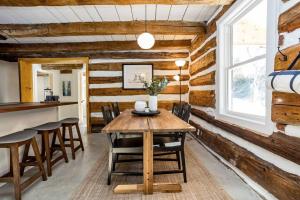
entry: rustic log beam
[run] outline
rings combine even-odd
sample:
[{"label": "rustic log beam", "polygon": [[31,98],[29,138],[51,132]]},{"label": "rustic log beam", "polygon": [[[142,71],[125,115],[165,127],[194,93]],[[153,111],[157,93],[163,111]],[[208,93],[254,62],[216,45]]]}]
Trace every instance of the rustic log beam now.
[{"label": "rustic log beam", "polygon": [[[98,88],[96,89],[90,89],[89,92],[90,96],[115,96],[134,95],[146,95],[146,91],[144,90],[125,90],[121,88]],[[174,86],[168,86],[160,93],[163,94],[179,94],[180,90],[180,87],[176,85]],[[187,93],[189,89],[188,85],[182,85],[181,88],[181,93],[183,94]]]},{"label": "rustic log beam", "polygon": [[99,84],[114,83],[121,83],[122,81],[122,77],[120,76],[116,76],[118,77],[89,77],[89,84]]},{"label": "rustic log beam", "polygon": [[203,111],[193,108],[191,112],[193,115],[198,117],[217,127],[218,127],[233,134],[250,142],[270,151],[285,158],[294,162],[300,164],[300,154],[299,150],[300,146],[300,139],[295,137],[290,136],[280,133],[274,133],[270,136],[267,137],[245,128],[219,120],[215,119],[213,116],[209,115]]},{"label": "rustic log beam", "polygon": [[[154,78],[156,79],[160,79],[160,80],[164,78],[165,76],[168,80],[169,81],[177,81],[174,79],[174,75],[155,75]],[[188,81],[190,77],[189,75],[181,75],[181,81]]]},{"label": "rustic log beam", "polygon": [[[92,71],[122,71],[122,65],[125,64],[153,64],[153,69],[156,70],[179,70],[178,66],[176,66],[175,61],[151,61],[147,62],[143,62],[127,63],[100,63],[90,64],[89,66],[89,70]],[[182,70],[188,69],[189,63],[188,61],[182,69],[184,69]]]},{"label": "rustic log beam", "polygon": [[199,60],[190,65],[190,69],[189,70],[191,75],[193,75],[199,72],[209,68],[215,64],[216,62],[216,51],[214,50],[207,54]]},{"label": "rustic log beam", "polygon": [[300,195],[300,177],[285,171],[270,163],[262,159],[253,153],[229,140],[222,136],[217,133],[213,132],[202,127],[198,124],[193,121],[190,121],[190,124],[196,127],[199,134],[195,134],[197,138],[208,147],[222,157],[244,173],[279,199],[292,200],[298,200]]},{"label": "rustic log beam", "polygon": [[[112,102],[90,102],[90,106],[91,112],[101,112],[101,106],[110,106]],[[164,108],[162,109],[172,110],[173,104],[173,103],[177,103],[180,101],[173,101],[169,100],[171,101],[158,101],[158,108]],[[134,107],[135,102],[118,102],[120,110],[121,111],[123,111],[127,109],[133,109]]]},{"label": "rustic log beam", "polygon": [[[44,53],[44,52],[48,53],[53,52],[53,53],[60,52],[72,52],[93,51],[91,50],[98,51],[120,51],[137,50],[141,50],[136,41],[104,41],[102,42],[83,42],[77,43],[79,42],[69,43],[48,43],[38,44],[34,43],[30,44],[0,44],[0,52],[13,54],[16,53]],[[151,50],[188,50],[191,44],[191,40],[157,40]]]},{"label": "rustic log beam", "polygon": [[292,93],[277,92],[273,92],[272,95],[272,104],[277,105],[282,105],[299,106],[300,108],[300,94]]},{"label": "rustic log beam", "polygon": [[108,52],[98,51],[100,52],[94,51],[87,51],[83,52],[72,52],[66,53],[62,52],[52,53],[32,53],[26,54],[22,53],[12,54],[14,55],[7,53],[0,53],[0,60],[4,60],[12,62],[14,62],[18,61],[18,58],[57,58],[78,57],[88,57],[91,59],[101,59],[99,58],[108,59],[133,59],[131,58],[138,59],[169,59],[186,58],[190,55],[189,54],[188,52]]},{"label": "rustic log beam", "polygon": [[283,124],[294,125],[299,126],[300,124],[300,108],[299,106],[283,105],[272,105],[272,115],[271,117],[273,122],[275,122]]},{"label": "rustic log beam", "polygon": [[215,83],[215,71],[211,72],[207,74],[201,76],[197,76],[197,77],[191,80],[190,81],[190,85],[193,86],[210,85],[216,84]]},{"label": "rustic log beam", "polygon": [[81,64],[44,64],[40,67],[44,70],[63,70],[78,69],[82,69],[83,67],[83,65]]},{"label": "rustic log beam", "polygon": [[[85,22],[63,23],[41,24],[0,24],[0,31],[6,35],[10,37],[18,38],[23,37],[46,37],[69,36],[96,35],[113,35],[136,34],[142,34],[145,30],[145,21],[126,21],[122,22]],[[172,35],[189,35],[204,34],[206,26],[202,23],[196,22],[170,21],[147,21],[147,31],[153,34]]]},{"label": "rustic log beam", "polygon": [[[277,71],[282,70],[286,70],[292,61],[296,58],[300,51],[300,43],[299,43],[282,50],[282,53],[288,56],[288,60],[287,61],[283,61],[282,56],[279,52],[276,54],[275,59],[275,63],[274,70]],[[294,67],[293,69],[298,70],[300,69],[300,61],[298,61]]]},{"label": "rustic log beam", "polygon": [[208,90],[206,91],[190,91],[189,96],[189,103],[193,105],[201,106],[206,107],[210,107],[215,108],[215,91],[213,90]]},{"label": "rustic log beam", "polygon": [[294,6],[289,9],[280,15],[279,19],[278,26],[279,33],[286,32],[291,32],[299,28],[300,28],[300,2]]},{"label": "rustic log beam", "polygon": [[191,61],[193,61],[205,54],[208,50],[209,50],[216,47],[217,43],[216,45],[216,39],[215,37],[213,38],[207,42],[204,46],[191,56]]},{"label": "rustic log beam", "polygon": [[61,0],[51,0],[47,1],[43,0],[10,0],[8,1],[2,1],[0,2],[0,6],[59,6],[80,5],[118,5],[139,4],[169,4],[173,5],[194,4],[219,5],[225,5],[229,4],[234,0],[150,0],[152,1],[146,0],[69,0],[65,1]]}]

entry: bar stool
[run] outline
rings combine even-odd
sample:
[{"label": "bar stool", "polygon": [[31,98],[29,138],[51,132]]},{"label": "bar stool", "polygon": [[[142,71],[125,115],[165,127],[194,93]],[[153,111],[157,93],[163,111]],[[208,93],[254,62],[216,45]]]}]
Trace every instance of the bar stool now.
[{"label": "bar stool", "polygon": [[[84,150],[84,148],[82,140],[81,133],[79,127],[79,119],[77,118],[67,118],[65,119],[60,121],[62,124],[63,134],[63,138],[65,146],[71,148],[72,155],[72,159],[75,160],[75,152],[79,150],[81,148],[83,152]],[[74,137],[72,129],[73,125],[74,127],[75,125],[78,137],[79,138],[74,138]],[[80,144],[76,147],[75,148],[74,141],[79,141]],[[66,138],[66,128],[68,128],[69,136],[69,138]],[[66,145],[66,141],[68,141],[71,143],[67,144]]]},{"label": "bar stool", "polygon": [[[40,155],[39,149],[37,143],[35,136],[37,135],[37,131],[31,130],[25,130],[23,131],[17,132],[6,136],[0,137],[0,148],[6,148],[10,149],[10,171],[4,175],[0,178],[0,182],[11,182],[14,184],[15,196],[15,200],[21,200],[21,191],[28,187],[31,184],[39,178],[41,177],[45,182],[47,179]],[[19,164],[19,147],[25,145],[25,149],[29,149],[27,150],[28,152],[31,144],[34,154],[35,160],[38,162],[33,162],[24,160]],[[26,180],[22,184],[21,181],[20,166],[34,166],[39,168],[38,172]]]},{"label": "bar stool", "polygon": [[[41,151],[42,156],[42,160],[47,162],[47,172],[49,177],[52,176],[52,166],[62,159],[64,159],[66,163],[68,163],[68,159],[65,148],[63,140],[60,129],[62,123],[58,122],[50,122],[33,128],[31,129],[38,131],[38,132],[42,137],[42,153]],[[53,153],[56,151],[61,151],[62,155],[58,156],[57,158],[53,159]],[[49,142],[51,133],[53,133],[51,148]],[[59,144],[56,144],[56,138],[58,138]]]}]

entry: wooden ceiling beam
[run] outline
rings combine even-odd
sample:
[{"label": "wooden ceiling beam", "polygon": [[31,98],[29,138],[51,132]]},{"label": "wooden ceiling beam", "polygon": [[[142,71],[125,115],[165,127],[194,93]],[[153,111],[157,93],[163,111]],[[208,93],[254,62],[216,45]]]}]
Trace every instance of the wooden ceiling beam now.
[{"label": "wooden ceiling beam", "polygon": [[[0,24],[0,32],[4,33],[6,36],[15,38],[30,37],[46,37],[69,36],[99,35],[120,35],[131,34],[131,35],[144,33],[145,29],[145,25],[144,21],[128,21],[124,22],[87,22],[65,23],[39,24]],[[206,26],[204,23],[194,22],[170,21],[147,21],[147,31],[153,34],[172,35],[188,35],[205,34]]]},{"label": "wooden ceiling beam", "polygon": [[118,5],[139,4],[169,4],[173,5],[194,4],[219,5],[226,5],[230,4],[233,0],[45,0],[5,0],[0,2],[0,6],[59,6],[80,5]]},{"label": "wooden ceiling beam", "polygon": [[50,52],[52,53],[19,53],[15,54],[7,53],[0,53],[0,60],[4,60],[12,62],[16,62],[20,58],[57,58],[80,57],[88,57],[91,59],[146,59],[171,59],[184,58],[188,58],[189,54],[188,52],[108,52],[98,51],[100,52],[94,51],[87,51],[83,52],[71,52],[67,53],[63,52],[56,53]]},{"label": "wooden ceiling beam", "polygon": [[[141,50],[136,41],[106,41],[102,42],[97,42],[63,43],[44,43],[40,44],[40,43],[36,44],[32,43],[33,44],[0,44],[0,52],[7,53],[37,53],[48,52],[46,53],[55,52],[53,53],[62,52],[72,52],[93,51],[91,50],[98,51],[120,51],[137,50]],[[154,46],[151,50],[188,50],[191,44],[191,40],[157,40]]]},{"label": "wooden ceiling beam", "polygon": [[77,69],[81,69],[83,68],[83,64],[44,64],[40,67],[44,70],[68,70]]}]

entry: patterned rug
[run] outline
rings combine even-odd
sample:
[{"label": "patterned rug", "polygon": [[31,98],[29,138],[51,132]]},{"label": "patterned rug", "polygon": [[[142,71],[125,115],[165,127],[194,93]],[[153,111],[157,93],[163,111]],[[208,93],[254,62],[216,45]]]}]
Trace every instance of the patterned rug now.
[{"label": "patterned rug", "polygon": [[[183,191],[180,193],[155,193],[152,195],[144,195],[140,193],[130,194],[113,194],[113,188],[119,184],[131,184],[142,183],[143,179],[142,176],[112,176],[112,185],[106,185],[107,177],[107,164],[108,156],[103,157],[98,160],[83,182],[73,195],[72,200],[136,200],[144,199],[142,200],[192,200],[231,200],[230,196],[221,188],[213,177],[209,173],[193,153],[191,149],[186,144],[186,152],[187,176],[188,182],[184,184],[182,174],[160,175],[154,177],[155,182],[175,182],[181,183]],[[177,162],[156,161],[154,164],[154,170],[173,169],[177,169]],[[142,171],[142,162],[139,163],[129,164],[122,163],[117,165],[117,170],[125,169],[129,170],[133,169],[134,171],[138,170]]]}]

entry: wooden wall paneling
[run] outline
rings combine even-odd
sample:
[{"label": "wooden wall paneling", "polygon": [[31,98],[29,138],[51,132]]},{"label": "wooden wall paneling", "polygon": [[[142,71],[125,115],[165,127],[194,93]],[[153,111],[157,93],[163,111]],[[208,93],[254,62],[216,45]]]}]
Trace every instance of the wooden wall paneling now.
[{"label": "wooden wall paneling", "polygon": [[144,0],[67,0],[69,1],[53,0],[49,1],[41,0],[28,1],[20,0],[10,0],[8,1],[1,1],[0,4],[2,6],[59,6],[80,5],[118,5],[139,4],[165,4],[182,5],[191,3],[194,4],[198,4],[219,5],[225,5],[229,4],[234,0],[192,0],[194,1],[186,0],[157,0],[153,2],[154,1]]},{"label": "wooden wall paneling", "polygon": [[209,67],[213,66],[216,62],[216,52],[215,50],[202,57],[202,58],[191,65],[189,70],[191,75],[193,75],[199,72],[209,68]]},{"label": "wooden wall paneling", "polygon": [[[144,90],[124,90],[121,88],[98,88],[96,89],[90,89],[89,92],[91,96],[116,96],[133,95],[146,95],[146,91]],[[173,86],[168,86],[160,93],[163,94],[179,94],[179,89],[181,88],[177,85]],[[183,94],[187,93],[189,89],[188,85],[182,85],[181,90],[182,94]]]},{"label": "wooden wall paneling", "polygon": [[216,47],[216,37],[215,37],[210,40],[200,49],[194,54],[191,57],[191,61],[194,61],[195,60],[206,53],[209,50]]},{"label": "wooden wall paneling", "polygon": [[[178,70],[180,69],[176,66],[175,61],[152,61],[150,62],[139,62],[131,63],[133,62],[123,63],[102,63],[90,64],[90,71],[122,71],[122,64],[149,64],[149,63],[153,64],[153,69],[156,70]],[[181,69],[185,70],[188,69],[189,63],[188,61],[185,66]]]},{"label": "wooden wall paneling", "polygon": [[201,46],[201,44],[203,44],[207,38],[207,35],[205,34],[199,34],[201,35],[197,35],[197,37],[193,40],[191,44],[190,50],[191,54],[193,52]]},{"label": "wooden wall paneling", "polygon": [[220,135],[210,131],[204,128],[192,121],[189,123],[194,126],[198,129],[200,133],[198,137],[203,143],[219,155],[236,167],[248,176],[253,180],[265,188],[275,196],[279,199],[292,200],[298,200],[300,195],[300,177],[282,170],[274,165],[260,158],[251,152],[225,138]]},{"label": "wooden wall paneling", "polygon": [[[297,44],[292,46],[291,46],[281,51],[288,56],[288,61],[282,61],[282,55],[279,53],[276,54],[275,59],[275,64],[274,69],[275,71],[286,70],[292,61],[296,58],[300,51],[300,43]],[[300,70],[300,61],[298,61],[296,65],[295,65],[293,69]]]},{"label": "wooden wall paneling", "polygon": [[299,28],[300,28],[300,2],[298,3],[286,11],[281,14],[279,18],[278,27],[279,33],[286,32],[291,32]]},{"label": "wooden wall paneling", "polygon": [[215,108],[215,91],[213,90],[208,90],[206,91],[190,91],[189,96],[189,103],[193,105],[201,106],[206,107],[210,107]]},{"label": "wooden wall paneling", "polygon": [[120,76],[116,77],[89,77],[89,80],[90,84],[99,84],[112,83],[116,83],[120,82],[121,84],[122,80],[122,77]]},{"label": "wooden wall paneling", "polygon": [[190,81],[190,85],[193,86],[210,85],[214,85],[215,83],[215,71],[211,72],[207,74],[201,76],[197,76],[197,77],[191,80]]},{"label": "wooden wall paneling", "polygon": [[67,70],[78,69],[82,69],[83,67],[83,65],[81,64],[44,64],[41,66],[43,70]]},{"label": "wooden wall paneling", "polygon": [[[101,106],[111,105],[112,102],[90,102],[91,113],[92,112],[101,112]],[[163,108],[168,110],[172,110],[173,104],[173,103],[177,103],[180,101],[175,101],[169,100],[171,101],[158,101],[158,106],[159,108]],[[118,102],[120,110],[121,111],[123,111],[127,109],[133,109],[134,107],[135,102]]]},{"label": "wooden wall paneling", "polygon": [[198,117],[217,127],[218,127],[233,134],[250,142],[270,151],[285,158],[294,162],[300,164],[300,138],[293,137],[279,132],[275,133],[268,137],[237,125],[228,123],[220,120],[215,119],[213,116],[209,115],[203,111],[193,108],[191,112],[193,115]]}]

